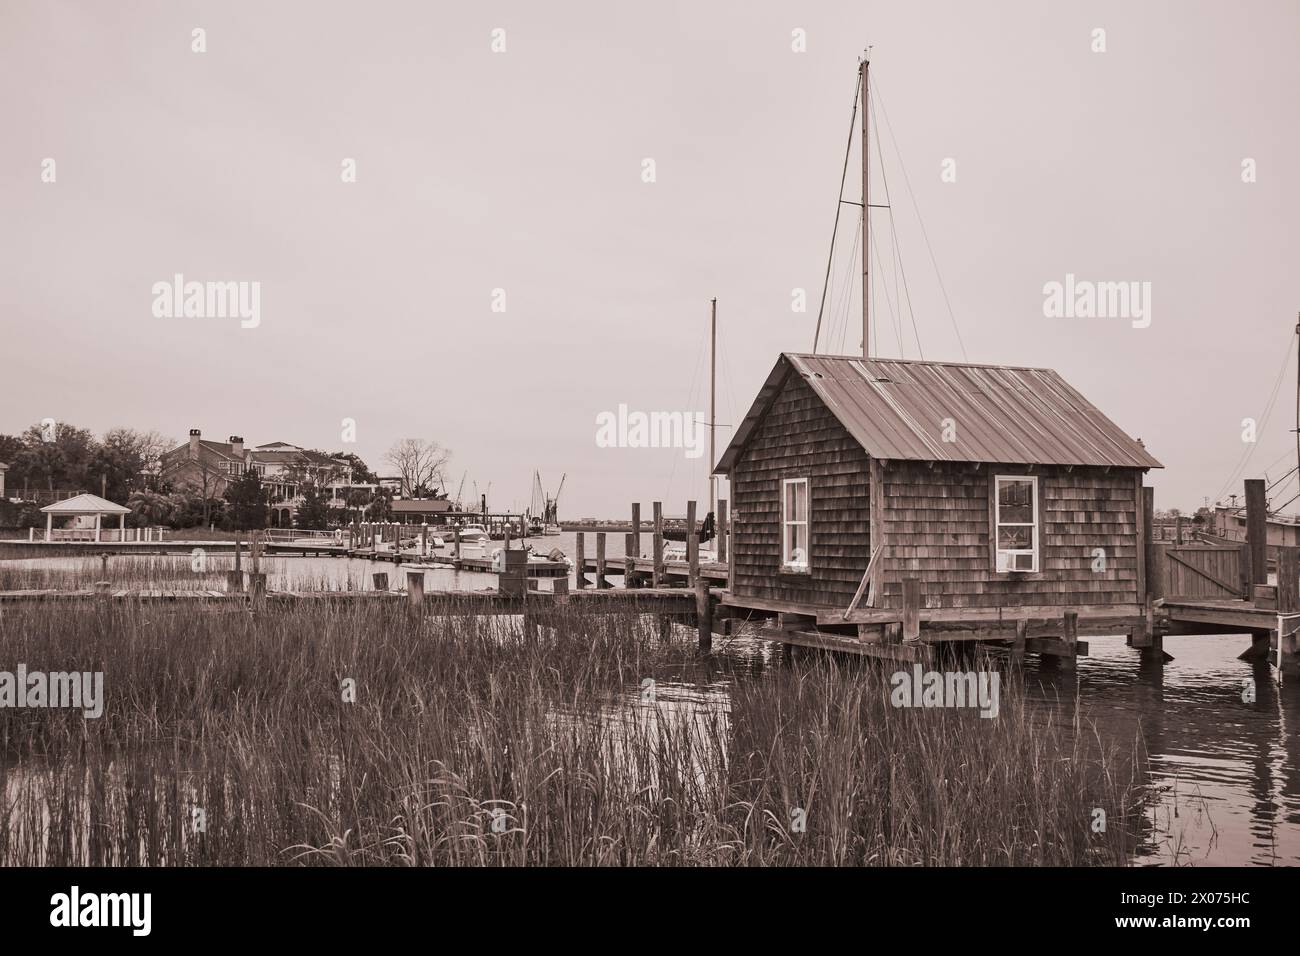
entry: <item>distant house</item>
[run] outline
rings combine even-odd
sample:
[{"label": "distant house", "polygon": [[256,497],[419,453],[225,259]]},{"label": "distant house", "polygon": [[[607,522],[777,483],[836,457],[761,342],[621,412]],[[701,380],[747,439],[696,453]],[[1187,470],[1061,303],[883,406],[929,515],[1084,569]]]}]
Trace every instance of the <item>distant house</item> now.
[{"label": "distant house", "polygon": [[161,476],[174,484],[188,483],[208,497],[222,497],[231,483],[250,470],[257,473],[270,497],[273,526],[289,526],[300,502],[302,486],[310,482],[331,493],[331,499],[339,499],[340,489],[351,486],[351,465],[346,461],[337,459],[285,442],[278,441],[247,449],[242,436],[231,436],[226,443],[202,439],[200,429],[190,429],[188,442],[162,454],[160,461]]},{"label": "distant house", "polygon": [[715,469],[730,478],[733,510],[731,602],[754,609],[826,617],[826,609],[847,610],[871,566],[869,597],[880,621],[901,606],[903,579],[919,579],[929,620],[963,620],[968,608],[1013,608],[1023,617],[1082,606],[1133,611],[1141,601],[1141,522],[1143,474],[1161,464],[1052,370],[783,353]]}]

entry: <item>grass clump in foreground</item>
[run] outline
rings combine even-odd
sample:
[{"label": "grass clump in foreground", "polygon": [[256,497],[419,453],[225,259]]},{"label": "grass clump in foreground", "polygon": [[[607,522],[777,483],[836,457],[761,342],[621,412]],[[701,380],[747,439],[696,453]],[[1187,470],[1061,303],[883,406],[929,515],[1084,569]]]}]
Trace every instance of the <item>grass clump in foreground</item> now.
[{"label": "grass clump in foreground", "polygon": [[[517,618],[415,617],[398,604],[318,601],[250,616],[246,611],[132,604],[11,608],[0,611],[0,670],[103,671],[106,704],[99,720],[65,709],[0,709],[0,790],[4,795],[0,865],[248,865],[308,864],[507,865],[879,865],[1118,864],[1128,860],[1142,816],[1134,755],[1108,752],[1076,724],[1027,713],[1018,687],[1004,687],[1000,717],[982,720],[973,711],[893,709],[888,702],[888,669],[821,656],[761,666],[762,674],[722,675],[726,692],[651,703],[641,682],[719,681],[718,663],[698,661],[691,641],[661,644],[654,619],[564,612],[534,632]],[[1105,832],[1094,832],[1095,807],[1107,815]],[[344,701],[347,681],[355,681],[355,702]]]}]

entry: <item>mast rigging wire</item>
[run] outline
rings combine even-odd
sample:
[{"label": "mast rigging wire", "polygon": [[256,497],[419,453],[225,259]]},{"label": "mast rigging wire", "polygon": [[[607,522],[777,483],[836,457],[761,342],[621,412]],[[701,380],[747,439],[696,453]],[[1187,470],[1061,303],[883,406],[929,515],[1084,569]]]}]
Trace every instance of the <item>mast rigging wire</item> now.
[{"label": "mast rigging wire", "polygon": [[842,175],[834,222],[825,278],[814,337],[813,353],[816,354],[822,321],[822,314],[825,304],[828,284],[830,277],[841,206],[843,205],[843,195],[849,158],[853,139],[860,94],[859,84],[855,81],[855,90],[849,131],[842,171]]}]

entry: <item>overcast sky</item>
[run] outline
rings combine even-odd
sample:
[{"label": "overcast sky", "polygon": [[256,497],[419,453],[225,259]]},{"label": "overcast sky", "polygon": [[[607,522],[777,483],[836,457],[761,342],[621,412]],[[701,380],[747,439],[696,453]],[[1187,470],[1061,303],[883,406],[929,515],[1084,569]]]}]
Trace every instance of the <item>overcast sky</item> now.
[{"label": "overcast sky", "polygon": [[[526,506],[534,466],[551,491],[567,471],[561,516],[624,516],[629,501],[662,499],[670,515],[706,493],[706,463],[675,450],[597,448],[596,415],[618,409],[707,412],[708,299],[719,298],[719,421],[737,424],[781,350],[810,351],[861,49],[870,42],[886,178],[873,179],[873,203],[890,194],[907,291],[897,279],[888,211],[872,212],[880,255],[880,353],[1055,368],[1167,466],[1154,476],[1158,507],[1194,507],[1219,492],[1243,454],[1242,418],[1261,416],[1293,336],[1299,308],[1300,3],[686,2],[682,3],[0,2],[0,432],[16,432],[48,416],[100,432],[117,424],[187,434],[355,451],[382,471],[383,452],[400,437],[433,438],[452,449],[451,491],[465,471],[497,508]],[[1066,278],[1151,283],[1149,328],[1121,318],[1045,318],[1043,285]],[[260,319],[155,317],[153,286],[179,272],[188,280],[260,282]],[[855,207],[845,206],[824,344],[856,353]],[[1281,474],[1293,460],[1294,354],[1245,475]],[[929,251],[933,249],[965,350],[956,336]],[[355,446],[340,442],[342,419],[357,421]],[[808,312],[792,311],[793,289],[807,289]],[[861,198],[853,155],[846,198]],[[194,28],[205,30],[206,53],[192,52]],[[344,160],[356,160],[356,182],[343,182]]]}]

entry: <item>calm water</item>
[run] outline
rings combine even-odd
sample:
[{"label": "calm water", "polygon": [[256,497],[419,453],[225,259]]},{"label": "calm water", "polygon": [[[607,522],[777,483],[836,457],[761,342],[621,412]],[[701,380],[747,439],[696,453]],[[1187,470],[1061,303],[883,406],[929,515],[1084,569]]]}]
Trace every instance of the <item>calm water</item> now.
[{"label": "calm water", "polygon": [[[1158,795],[1152,817],[1159,835],[1154,852],[1137,862],[1232,865],[1300,865],[1300,685],[1277,686],[1268,667],[1235,660],[1250,642],[1246,636],[1168,636],[1164,649],[1176,659],[1162,668],[1140,666],[1137,652],[1127,647],[1123,637],[1089,638],[1090,657],[1080,659],[1076,673],[1039,670],[1032,656],[1026,671],[1025,691],[1045,708],[1058,703],[1095,725],[1102,740],[1125,752],[1140,738],[1146,750],[1148,782]],[[776,645],[750,638],[716,639],[717,666],[683,669],[680,681],[658,683],[659,700],[687,707],[709,698],[725,697],[736,681],[762,678],[782,652]],[[370,589],[372,572],[386,570],[394,582],[405,579],[393,565],[345,558],[269,558],[265,563],[271,589],[322,587]],[[95,581],[101,565],[96,557],[3,561],[3,569],[42,568],[74,573],[79,580]],[[495,587],[495,575],[426,570],[426,588],[471,590]],[[574,556],[573,534],[530,540],[540,552],[555,546]],[[607,541],[610,560],[622,558],[622,534],[609,534]],[[1254,679],[1255,701],[1242,702],[1243,683]],[[587,534],[588,555],[594,555],[594,535]],[[145,559],[111,558],[115,562]]]}]

